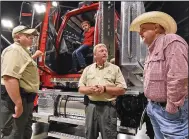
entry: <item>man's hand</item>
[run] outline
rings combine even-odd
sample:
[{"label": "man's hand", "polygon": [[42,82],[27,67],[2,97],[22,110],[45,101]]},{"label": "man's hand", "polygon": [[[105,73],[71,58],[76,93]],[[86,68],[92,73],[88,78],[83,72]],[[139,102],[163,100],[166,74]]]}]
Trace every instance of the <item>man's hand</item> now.
[{"label": "man's hand", "polygon": [[91,94],[95,95],[99,95],[103,93],[104,91],[104,86],[98,85],[96,85],[92,87],[93,91],[93,93]]},{"label": "man's hand", "polygon": [[21,104],[17,104],[19,105],[15,105],[15,114],[13,114],[13,116],[14,118],[18,118],[22,115],[23,111],[23,105]]},{"label": "man's hand", "polygon": [[96,85],[96,86],[98,89],[99,94],[100,94],[104,93],[105,89],[104,91],[104,86],[100,85]]},{"label": "man's hand", "polygon": [[44,55],[42,54],[44,53],[39,50],[38,49],[35,53],[36,57],[37,55],[38,57]]},{"label": "man's hand", "polygon": [[96,86],[85,86],[79,87],[79,92],[87,95],[99,95],[103,93],[104,93],[104,86],[98,85],[94,85]]},{"label": "man's hand", "polygon": [[93,94],[99,92],[99,88],[96,86],[90,86],[89,89],[90,94]]},{"label": "man's hand", "polygon": [[35,59],[43,55],[43,53],[39,50],[37,50],[32,57],[34,59]]}]

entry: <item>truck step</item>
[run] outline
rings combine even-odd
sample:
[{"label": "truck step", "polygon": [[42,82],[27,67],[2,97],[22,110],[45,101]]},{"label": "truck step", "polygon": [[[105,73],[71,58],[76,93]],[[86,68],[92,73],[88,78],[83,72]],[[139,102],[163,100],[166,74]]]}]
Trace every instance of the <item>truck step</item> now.
[{"label": "truck step", "polygon": [[62,139],[86,139],[83,137],[77,136],[64,133],[57,132],[53,131],[49,132],[48,131],[48,136],[51,137]]},{"label": "truck step", "polygon": [[32,120],[38,122],[48,123],[49,119],[49,118],[51,115],[52,114],[46,113],[41,113],[43,112],[39,113],[35,113],[34,111]]},{"label": "truck step", "polygon": [[120,133],[127,134],[136,135],[137,133],[137,128],[125,127],[121,126],[117,126],[117,131]]},{"label": "truck step", "polygon": [[78,117],[77,119],[73,118],[65,118],[61,116],[62,117],[51,116],[49,119],[49,120],[54,121],[65,123],[73,124],[78,125],[85,125],[85,119],[84,118],[80,118]]},{"label": "truck step", "polygon": [[73,91],[74,92],[70,91],[62,92],[61,90],[51,89],[47,89],[45,90],[38,90],[38,95],[42,94],[49,95],[47,94],[54,95],[63,95],[63,96],[67,95],[71,96],[84,97],[84,95],[78,92],[75,92]]},{"label": "truck step", "polygon": [[[71,117],[64,118],[66,117],[60,116],[62,117],[50,116],[49,120],[51,121],[55,121],[65,123],[71,124],[84,126],[85,124],[85,118],[77,117],[69,118]],[[120,122],[118,119],[117,124],[117,131],[120,133],[129,134],[136,135],[137,133],[137,128],[133,128],[129,127],[120,126]]]}]

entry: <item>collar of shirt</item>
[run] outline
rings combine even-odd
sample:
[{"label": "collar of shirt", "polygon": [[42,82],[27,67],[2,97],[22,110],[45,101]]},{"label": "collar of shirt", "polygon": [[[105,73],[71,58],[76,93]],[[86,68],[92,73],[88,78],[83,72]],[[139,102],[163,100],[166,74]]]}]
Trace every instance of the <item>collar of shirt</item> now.
[{"label": "collar of shirt", "polygon": [[108,62],[107,61],[101,66],[97,65],[97,63],[95,63],[95,67],[101,69],[102,69],[108,66]]},{"label": "collar of shirt", "polygon": [[161,34],[157,36],[157,37],[152,43],[149,47],[148,49],[151,54],[154,49],[157,44],[158,46],[158,43],[156,43],[158,40],[165,36],[165,34]]},{"label": "collar of shirt", "polygon": [[21,44],[17,42],[13,43],[15,44],[22,47],[31,57],[31,52],[25,47],[21,46]]}]

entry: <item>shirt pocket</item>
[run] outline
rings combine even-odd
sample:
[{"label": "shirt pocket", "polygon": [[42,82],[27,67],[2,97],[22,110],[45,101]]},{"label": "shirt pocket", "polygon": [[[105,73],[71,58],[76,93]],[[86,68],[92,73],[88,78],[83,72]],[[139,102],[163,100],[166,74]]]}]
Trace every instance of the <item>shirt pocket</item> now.
[{"label": "shirt pocket", "polygon": [[37,63],[33,60],[31,61],[34,66],[37,67]]},{"label": "shirt pocket", "polygon": [[165,93],[166,91],[166,87],[164,78],[162,74],[158,74],[158,77],[156,77],[156,75],[151,76],[149,81],[148,88],[149,91],[155,94],[156,93]]},{"label": "shirt pocket", "polygon": [[87,76],[87,80],[90,80],[95,78],[95,75],[91,74],[88,74]]},{"label": "shirt pocket", "polygon": [[38,72],[38,70],[36,62],[32,60],[28,60],[28,64],[29,63],[26,68],[25,70],[26,70],[29,75],[34,75],[33,72]]},{"label": "shirt pocket", "polygon": [[165,60],[164,55],[160,54],[158,54],[154,56],[149,62],[150,69],[145,72],[149,72],[149,80],[148,89],[152,92],[160,93],[164,93],[166,91],[165,84],[165,79],[166,81],[165,74],[166,74],[165,69]]},{"label": "shirt pocket", "polygon": [[108,74],[104,75],[103,79],[104,77],[105,84],[114,85],[115,81],[114,75],[110,74]]},{"label": "shirt pocket", "polygon": [[87,86],[92,86],[96,84],[95,79],[95,75],[93,74],[88,74],[87,77]]},{"label": "shirt pocket", "polygon": [[37,67],[37,66],[36,62],[31,59],[28,59],[28,64],[29,62],[28,67]]}]

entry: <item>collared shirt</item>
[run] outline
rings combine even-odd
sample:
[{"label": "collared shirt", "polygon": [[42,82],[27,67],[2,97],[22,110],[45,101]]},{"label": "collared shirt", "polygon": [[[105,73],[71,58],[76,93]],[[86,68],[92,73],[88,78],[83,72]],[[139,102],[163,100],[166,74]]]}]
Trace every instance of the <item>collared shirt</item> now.
[{"label": "collared shirt", "polygon": [[88,31],[84,33],[84,37],[83,44],[89,46],[93,46],[94,38],[94,27],[91,27]]},{"label": "collared shirt", "polygon": [[178,110],[178,107],[183,105],[185,99],[188,95],[188,45],[183,38],[175,34],[168,34],[166,35],[161,35],[156,39],[153,42],[149,47],[149,52],[147,57],[145,61],[144,72],[144,92],[146,97],[151,100],[158,102],[167,102],[166,109],[167,112],[174,113]]},{"label": "collared shirt", "polygon": [[28,51],[27,48],[22,47],[19,43],[14,43],[6,48],[2,53],[1,58],[1,84],[5,85],[4,84],[3,76],[6,75],[16,78],[19,80],[19,84],[21,88],[22,88],[27,92],[37,92],[39,88],[39,76],[38,72],[37,65],[33,59],[31,57],[29,53],[29,49]]},{"label": "collared shirt", "polygon": [[[123,76],[121,71],[119,67],[116,65],[112,64],[108,62],[106,62],[103,67],[98,67],[96,63],[94,63],[85,68],[81,77],[79,81],[79,87],[84,86],[94,86],[96,85],[111,86],[125,88],[125,89],[127,88],[126,83]],[[116,96],[108,94],[109,93],[102,93],[102,94],[97,96],[95,95],[88,95],[90,100],[95,101],[111,101],[116,99]]]}]

